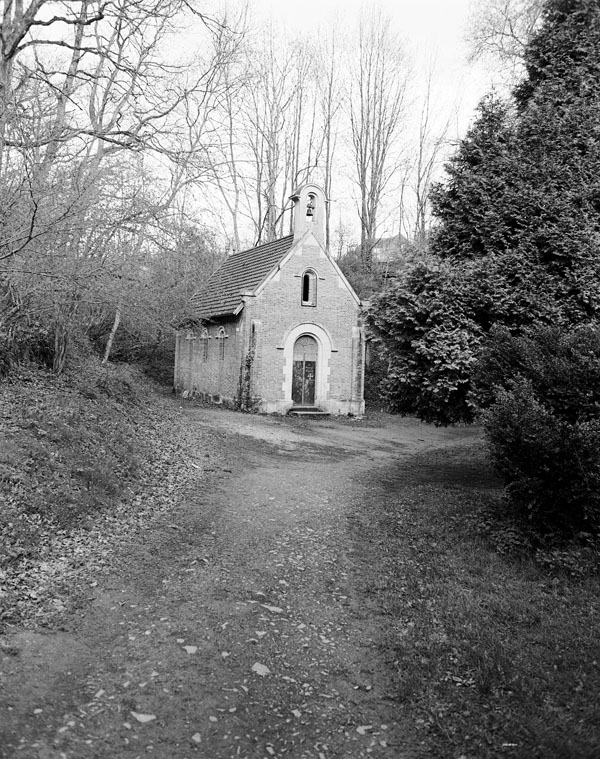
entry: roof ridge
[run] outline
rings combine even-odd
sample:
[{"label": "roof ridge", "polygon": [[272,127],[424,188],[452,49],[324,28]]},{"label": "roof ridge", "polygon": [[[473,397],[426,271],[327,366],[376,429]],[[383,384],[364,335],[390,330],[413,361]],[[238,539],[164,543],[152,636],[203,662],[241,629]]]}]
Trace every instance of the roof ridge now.
[{"label": "roof ridge", "polygon": [[289,238],[293,239],[294,235],[293,233],[285,236],[259,245],[239,251],[234,252],[229,256],[227,260],[231,258],[242,254],[261,250],[268,246],[271,246],[281,242],[285,241]]}]

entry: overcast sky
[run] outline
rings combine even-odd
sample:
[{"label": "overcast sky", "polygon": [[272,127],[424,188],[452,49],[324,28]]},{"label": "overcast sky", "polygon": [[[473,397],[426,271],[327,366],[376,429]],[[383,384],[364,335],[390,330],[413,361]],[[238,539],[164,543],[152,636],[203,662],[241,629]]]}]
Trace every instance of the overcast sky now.
[{"label": "overcast sky", "polygon": [[459,108],[458,129],[461,133],[470,121],[476,104],[489,89],[491,76],[482,66],[475,66],[467,62],[468,49],[466,39],[469,15],[478,6],[478,0],[381,0],[377,3],[366,3],[362,0],[303,0],[295,2],[276,0],[249,0],[249,5],[258,19],[271,17],[275,22],[280,22],[291,28],[310,32],[336,18],[352,25],[353,18],[358,19],[362,8],[378,5],[390,19],[394,28],[405,40],[417,71],[426,72],[434,60],[438,96],[442,98],[440,109],[445,115],[454,104]]}]

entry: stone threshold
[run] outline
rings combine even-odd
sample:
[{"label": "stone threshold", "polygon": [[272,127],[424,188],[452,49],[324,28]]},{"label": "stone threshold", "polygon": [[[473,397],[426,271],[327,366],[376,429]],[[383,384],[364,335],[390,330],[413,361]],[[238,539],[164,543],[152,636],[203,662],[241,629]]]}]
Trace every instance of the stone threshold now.
[{"label": "stone threshold", "polygon": [[324,411],[315,407],[293,407],[288,411],[288,415],[292,415],[296,416],[305,417],[309,416],[312,417],[326,417],[330,416],[330,412]]}]

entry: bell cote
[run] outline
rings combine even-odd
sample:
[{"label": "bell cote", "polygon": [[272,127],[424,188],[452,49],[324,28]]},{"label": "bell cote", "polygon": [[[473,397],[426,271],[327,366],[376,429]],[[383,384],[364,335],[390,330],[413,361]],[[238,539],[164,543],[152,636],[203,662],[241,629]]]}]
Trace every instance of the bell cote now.
[{"label": "bell cote", "polygon": [[325,193],[319,186],[312,184],[306,184],[292,195],[290,199],[294,202],[293,213],[293,225],[294,241],[298,241],[308,230],[312,231],[321,245],[325,247]]}]

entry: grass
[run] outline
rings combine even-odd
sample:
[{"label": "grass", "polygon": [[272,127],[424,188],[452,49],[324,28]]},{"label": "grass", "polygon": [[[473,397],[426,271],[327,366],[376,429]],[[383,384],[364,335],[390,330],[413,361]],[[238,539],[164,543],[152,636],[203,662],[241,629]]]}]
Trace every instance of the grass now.
[{"label": "grass", "polygon": [[[598,546],[589,540],[587,546],[538,547],[534,551],[516,527],[502,520],[502,492],[489,469],[480,448],[456,447],[422,454],[393,473],[369,499],[368,507],[376,520],[372,531],[386,534],[385,548],[376,555],[378,580],[363,592],[376,595],[388,615],[380,645],[392,672],[396,691],[391,695],[417,727],[428,756],[461,759],[501,757],[584,759],[600,756],[600,584],[598,580]],[[354,537],[368,551],[369,530]]]}]

